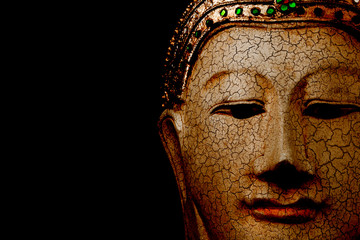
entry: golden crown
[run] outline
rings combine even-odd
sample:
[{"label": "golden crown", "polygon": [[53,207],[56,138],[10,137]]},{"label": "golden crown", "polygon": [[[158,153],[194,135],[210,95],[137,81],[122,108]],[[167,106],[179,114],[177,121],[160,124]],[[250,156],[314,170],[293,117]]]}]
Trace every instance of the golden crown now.
[{"label": "golden crown", "polygon": [[344,30],[355,36],[359,41],[360,37],[360,7],[359,0],[194,0],[188,7],[179,22],[174,35],[171,40],[170,45],[165,63],[162,88],[163,94],[163,107],[168,108],[172,108],[174,104],[181,102],[180,96],[186,84],[186,80],[190,71],[192,58],[203,41],[209,33],[225,24],[258,23],[285,23],[298,22],[321,23],[327,23]]}]

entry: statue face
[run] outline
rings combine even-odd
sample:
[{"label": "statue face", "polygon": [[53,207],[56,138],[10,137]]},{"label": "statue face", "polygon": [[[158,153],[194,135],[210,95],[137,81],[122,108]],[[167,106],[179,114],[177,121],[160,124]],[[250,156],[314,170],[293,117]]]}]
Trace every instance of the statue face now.
[{"label": "statue face", "polygon": [[360,44],[351,36],[337,29],[328,27],[318,27],[291,29],[280,28],[255,28],[233,27],[216,34],[204,45],[195,63],[183,96],[185,102],[180,109],[172,111],[170,115],[177,137],[168,137],[169,131],[163,131],[164,137],[182,195],[187,231],[207,239],[295,239],[331,239],[339,237],[343,239],[356,239],[360,234]]}]

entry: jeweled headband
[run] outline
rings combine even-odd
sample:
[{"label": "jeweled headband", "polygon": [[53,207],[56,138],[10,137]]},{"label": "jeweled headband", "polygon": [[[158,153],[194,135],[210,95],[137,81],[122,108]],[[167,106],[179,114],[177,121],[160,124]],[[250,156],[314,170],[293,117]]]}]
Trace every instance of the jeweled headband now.
[{"label": "jeweled headband", "polygon": [[302,22],[325,23],[331,24],[339,28],[348,30],[359,39],[360,33],[360,7],[359,0],[194,0],[188,7],[179,22],[169,47],[165,65],[165,72],[163,76],[162,90],[163,108],[173,108],[174,104],[181,103],[181,94],[186,85],[186,80],[191,68],[191,61],[197,50],[207,34],[224,25],[231,23],[281,23]]}]

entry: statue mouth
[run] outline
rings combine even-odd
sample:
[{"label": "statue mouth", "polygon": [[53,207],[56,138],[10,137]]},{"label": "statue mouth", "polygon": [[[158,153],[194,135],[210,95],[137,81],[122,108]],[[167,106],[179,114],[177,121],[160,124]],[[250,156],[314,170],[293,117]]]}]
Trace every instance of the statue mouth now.
[{"label": "statue mouth", "polygon": [[308,222],[314,220],[319,211],[325,207],[326,207],[325,203],[321,203],[319,204],[310,199],[301,199],[294,203],[290,204],[282,204],[276,200],[272,199],[255,199],[252,204],[248,205],[251,213],[256,219],[264,221],[274,222],[288,224],[299,224]]}]

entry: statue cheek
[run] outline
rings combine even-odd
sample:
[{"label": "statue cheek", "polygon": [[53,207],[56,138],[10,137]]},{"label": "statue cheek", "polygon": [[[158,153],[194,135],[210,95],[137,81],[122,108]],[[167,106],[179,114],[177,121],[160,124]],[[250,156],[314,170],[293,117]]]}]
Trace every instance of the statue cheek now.
[{"label": "statue cheek", "polygon": [[242,121],[229,116],[215,115],[205,118],[195,118],[188,124],[188,130],[184,139],[184,160],[187,171],[187,177],[191,185],[190,189],[196,189],[195,194],[200,192],[210,198],[217,198],[224,192],[240,192],[251,183],[244,180],[243,176],[251,174],[253,169],[252,165],[255,159],[262,155],[264,150],[264,134],[266,134],[266,124],[267,120],[260,117],[255,117],[250,120]]},{"label": "statue cheek", "polygon": [[350,197],[354,191],[354,183],[357,187],[359,193],[359,187],[360,182],[358,178],[360,171],[360,122],[356,120],[357,116],[356,115],[327,121],[314,119],[309,121],[309,125],[304,128],[306,132],[306,146],[308,158],[312,161],[316,163],[316,174],[321,181],[322,186],[329,189],[329,194],[335,199],[340,198],[344,196],[344,192],[348,191]]}]

